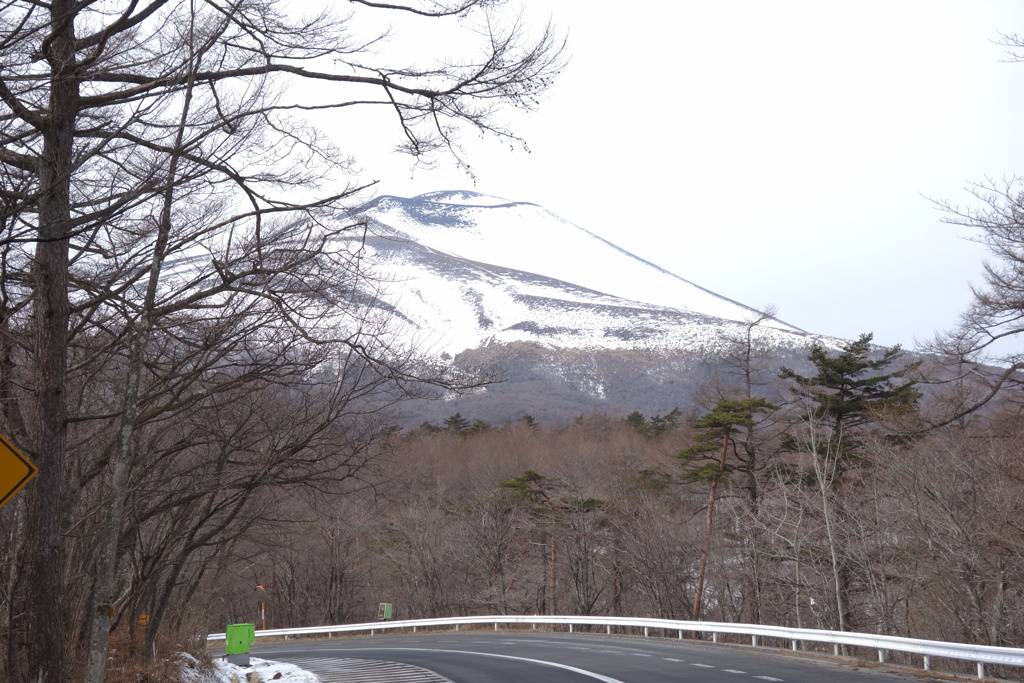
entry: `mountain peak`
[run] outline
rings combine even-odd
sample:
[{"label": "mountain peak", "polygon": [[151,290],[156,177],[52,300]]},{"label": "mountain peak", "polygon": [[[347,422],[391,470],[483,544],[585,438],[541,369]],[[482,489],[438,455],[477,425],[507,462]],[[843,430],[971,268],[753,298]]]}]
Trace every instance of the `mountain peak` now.
[{"label": "mountain peak", "polygon": [[455,191],[439,191],[421,194],[413,198],[413,202],[448,204],[483,207],[509,206],[523,202],[513,202],[506,199],[473,191],[459,190]]},{"label": "mountain peak", "polygon": [[[446,256],[448,269],[465,273],[467,262],[490,269],[490,278],[499,270],[519,272],[519,276],[505,276],[502,285],[492,284],[484,296],[480,275],[446,284],[475,300],[492,299],[497,290],[521,304],[532,294],[523,280],[543,278],[549,284],[541,297],[548,299],[566,296],[577,302],[580,288],[604,297],[618,306],[625,305],[644,310],[664,309],[701,318],[740,322],[759,316],[759,312],[694,284],[631,253],[533,203],[512,201],[471,191],[436,191],[411,198],[380,196],[360,209],[377,225],[379,233],[431,251],[436,276],[445,277],[436,270],[438,254]],[[521,312],[525,318],[509,322],[508,329],[531,329],[528,310]],[[767,325],[786,332],[803,333],[798,328],[780,321],[770,321]],[[413,289],[424,272],[412,273],[404,266],[403,277]],[[508,289],[512,280],[518,280],[514,296]]]},{"label": "mountain peak", "polygon": [[[709,291],[637,256],[533,203],[513,201],[469,191],[441,191],[408,198],[382,195],[360,209],[371,225],[370,236],[359,244],[376,266],[381,288],[369,297],[391,317],[395,333],[420,351],[462,367],[507,367],[510,382],[490,387],[479,396],[447,397],[446,401],[482,401],[489,406],[486,419],[511,419],[532,406],[549,414],[560,400],[570,415],[593,409],[659,409],[657,401],[684,401],[706,358],[721,355],[750,333],[756,345],[786,359],[801,356],[812,341],[836,348],[839,340],[812,335],[774,318],[750,328],[761,312]],[[454,403],[446,407],[415,406],[418,416],[451,409]]]}]

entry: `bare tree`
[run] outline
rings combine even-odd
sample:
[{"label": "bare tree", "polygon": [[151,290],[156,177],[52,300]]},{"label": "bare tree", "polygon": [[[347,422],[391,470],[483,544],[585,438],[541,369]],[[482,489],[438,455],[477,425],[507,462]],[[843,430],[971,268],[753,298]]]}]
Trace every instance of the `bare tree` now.
[{"label": "bare tree", "polygon": [[1023,380],[1024,356],[1015,342],[1024,330],[1024,305],[1020,299],[1024,287],[1024,192],[1020,176],[999,181],[988,180],[975,184],[971,191],[978,206],[962,206],[946,201],[937,203],[946,213],[946,222],[980,232],[968,238],[986,246],[991,256],[983,265],[983,282],[970,285],[973,297],[968,309],[962,313],[955,327],[923,345],[923,349],[946,358],[946,371],[938,375],[937,383],[967,388],[960,392],[963,396],[948,413],[938,418],[939,424],[947,424],[971,414],[986,404],[1004,388],[1019,388]]},{"label": "bare tree", "polygon": [[[7,403],[8,424],[33,424],[21,443],[41,468],[26,498],[26,572],[22,607],[27,620],[17,628],[26,645],[22,656],[8,658],[12,678],[62,682],[67,679],[66,628],[61,604],[62,528],[69,419],[69,340],[102,328],[114,331],[115,343],[98,354],[124,353],[127,362],[117,429],[118,444],[107,463],[113,475],[93,602],[97,606],[89,680],[100,680],[117,533],[131,471],[128,447],[141,415],[141,371],[155,326],[178,309],[220,307],[233,296],[270,298],[284,323],[302,328],[308,301],[287,275],[297,256],[300,263],[331,239],[313,213],[334,212],[358,187],[320,194],[319,183],[340,181],[348,160],[297,116],[313,108],[386,107],[393,112],[407,151],[420,158],[439,148],[454,150],[460,126],[514,138],[493,120],[497,104],[531,108],[560,66],[560,48],[549,30],[529,42],[521,25],[502,30],[496,18],[482,37],[480,56],[457,63],[393,67],[380,61],[377,38],[356,39],[349,18],[328,12],[296,19],[276,0],[232,0],[199,4],[188,0],[155,0],[112,11],[108,6],[59,0],[48,4],[9,2],[0,18],[0,47],[6,57],[0,71],[0,188],[7,266],[12,269],[3,317],[26,310],[24,351],[32,369],[32,402]],[[497,3],[481,1],[452,4],[392,5],[365,3],[365,11],[397,10],[456,20],[478,11],[490,15]],[[308,106],[279,96],[281,86],[302,81],[323,83],[326,99]],[[282,232],[298,210],[311,215],[299,231]],[[170,255],[178,253],[177,282],[164,276]],[[291,215],[277,230],[268,218]],[[172,305],[163,294],[169,290],[182,294]],[[400,382],[419,379],[414,372],[399,375]],[[97,307],[96,296],[118,304]]]}]

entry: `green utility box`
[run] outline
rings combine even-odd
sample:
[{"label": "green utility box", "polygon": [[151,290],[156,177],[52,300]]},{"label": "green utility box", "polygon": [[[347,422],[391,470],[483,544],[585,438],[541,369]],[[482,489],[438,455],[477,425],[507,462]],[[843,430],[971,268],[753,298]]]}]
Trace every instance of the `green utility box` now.
[{"label": "green utility box", "polygon": [[249,650],[255,639],[255,625],[248,623],[230,625],[226,626],[226,646],[227,662],[245,667],[250,665]]},{"label": "green utility box", "polygon": [[378,611],[378,621],[391,620],[392,618],[392,613],[393,605],[390,603],[380,603]]}]

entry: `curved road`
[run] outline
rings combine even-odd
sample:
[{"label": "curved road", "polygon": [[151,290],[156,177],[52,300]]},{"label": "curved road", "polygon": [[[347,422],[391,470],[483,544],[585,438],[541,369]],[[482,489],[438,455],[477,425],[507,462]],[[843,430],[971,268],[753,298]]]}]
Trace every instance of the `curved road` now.
[{"label": "curved road", "polygon": [[[917,673],[869,664],[854,666],[767,649],[760,652],[747,648],[665,639],[562,633],[478,631],[398,635],[268,644],[257,642],[252,649],[253,657],[290,662],[317,673],[324,683],[364,683],[377,680],[394,683],[610,683],[698,682],[703,683],[759,683],[764,680],[785,683],[893,683],[911,681],[940,681],[923,672]],[[380,678],[371,673],[376,667],[381,670]]]}]

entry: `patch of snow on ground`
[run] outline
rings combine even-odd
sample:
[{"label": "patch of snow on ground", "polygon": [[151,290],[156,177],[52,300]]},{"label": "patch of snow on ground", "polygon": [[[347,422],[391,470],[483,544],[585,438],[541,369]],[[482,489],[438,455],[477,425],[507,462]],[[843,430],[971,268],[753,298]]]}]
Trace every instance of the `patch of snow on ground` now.
[{"label": "patch of snow on ground", "polygon": [[246,683],[250,673],[256,673],[264,683],[275,681],[279,683],[320,683],[319,678],[311,672],[292,664],[251,657],[249,668],[227,663],[225,658],[216,658],[214,662],[215,672],[211,675],[198,671],[198,661],[186,655],[178,655],[183,664],[181,670],[182,676],[181,680],[187,683]]}]

